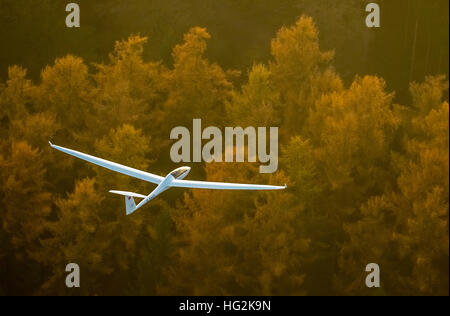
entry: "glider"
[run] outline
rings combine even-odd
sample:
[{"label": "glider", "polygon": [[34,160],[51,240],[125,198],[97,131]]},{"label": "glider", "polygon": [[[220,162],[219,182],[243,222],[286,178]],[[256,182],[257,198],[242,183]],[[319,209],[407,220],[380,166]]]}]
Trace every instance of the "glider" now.
[{"label": "glider", "polygon": [[[167,176],[163,177],[150,173],[129,167],[113,162],[70,149],[55,145],[49,142],[51,147],[65,153],[113,171],[156,184],[158,185],[148,196],[132,192],[112,190],[108,191],[125,197],[126,214],[129,215],[166,190],[172,187],[207,189],[232,190],[276,190],[285,189],[287,185],[281,186],[246,184],[215,182],[183,180],[188,174],[191,168],[189,167],[180,167],[170,172]],[[134,198],[143,199],[136,205]]]}]

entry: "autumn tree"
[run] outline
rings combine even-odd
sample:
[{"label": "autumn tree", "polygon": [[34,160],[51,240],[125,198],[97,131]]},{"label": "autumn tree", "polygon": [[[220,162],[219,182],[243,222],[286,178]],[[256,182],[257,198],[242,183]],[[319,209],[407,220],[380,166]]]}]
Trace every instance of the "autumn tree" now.
[{"label": "autumn tree", "polygon": [[342,82],[331,66],[333,55],[332,51],[322,51],[320,48],[318,31],[312,18],[303,16],[291,27],[282,27],[278,32],[276,37],[271,41],[271,53],[274,59],[270,64],[270,69],[273,76],[273,84],[276,90],[280,93],[280,97],[283,105],[283,127],[293,133],[297,134],[302,131],[303,125],[308,115],[309,110],[313,107],[315,101],[323,94],[334,91],[338,91],[342,89]]},{"label": "autumn tree", "polygon": [[62,58],[56,59],[54,65],[45,67],[41,74],[42,81],[37,91],[37,110],[42,111],[50,111],[56,114],[57,120],[67,128],[72,137],[76,138],[78,134],[84,131],[86,114],[92,109],[87,99],[91,88],[88,73],[88,68],[84,63],[82,59],[71,55],[68,55]]},{"label": "autumn tree", "polygon": [[271,73],[267,66],[263,64],[255,64],[250,71],[248,78],[248,82],[243,85],[240,91],[232,91],[232,100],[227,103],[226,108],[227,120],[231,126],[239,126],[243,127],[252,126],[256,127],[261,126],[277,126],[281,123],[279,118],[280,112],[280,105],[279,94],[272,85]]},{"label": "autumn tree", "polygon": [[283,147],[283,154],[281,158],[280,164],[283,169],[288,174],[292,184],[292,189],[298,201],[304,205],[309,212],[317,212],[320,208],[320,198],[324,192],[326,186],[323,180],[323,175],[319,169],[315,149],[312,145],[310,139],[305,139],[299,136],[292,137],[288,145]]},{"label": "autumn tree", "polygon": [[[370,293],[365,287],[362,266],[370,262],[376,262],[381,266],[385,274],[381,292],[385,294],[404,294],[423,295],[448,294],[448,203],[449,189],[448,170],[449,166],[448,103],[438,100],[448,86],[441,78],[428,78],[424,83],[411,85],[411,90],[415,101],[416,115],[412,122],[413,135],[406,139],[406,153],[397,156],[394,162],[399,173],[394,190],[387,190],[383,195],[370,198],[361,208],[361,218],[356,222],[345,226],[350,241],[341,248],[340,266],[345,277],[340,280],[346,293]],[[427,114],[425,109],[430,109]]]},{"label": "autumn tree", "polygon": [[[303,234],[298,217],[302,210],[294,205],[293,195],[289,193],[269,192],[257,193],[204,190],[194,190],[189,194],[185,194],[184,200],[173,214],[176,226],[177,234],[175,241],[178,245],[174,254],[174,264],[169,267],[168,272],[170,286],[167,293],[194,294],[198,295],[211,294],[221,295],[247,293],[272,295],[281,294],[285,288],[297,294],[304,293],[302,266],[301,261],[309,243]],[[251,179],[256,182],[263,177],[257,173],[257,168],[246,164],[234,164],[226,167],[222,164],[215,163],[206,165],[207,179],[213,181],[226,181],[232,177],[237,182]],[[289,181],[283,174],[271,179],[280,183]]]},{"label": "autumn tree", "polygon": [[2,117],[6,116],[9,122],[15,119],[21,118],[28,113],[29,109],[26,108],[31,106],[31,103],[33,90],[33,86],[30,80],[26,78],[27,70],[18,66],[8,67],[8,79],[3,89],[0,89],[0,113]]},{"label": "autumn tree", "polygon": [[358,205],[367,195],[382,192],[384,186],[390,175],[385,171],[389,168],[390,160],[390,150],[399,121],[394,111],[392,102],[393,94],[387,92],[385,83],[382,79],[370,76],[361,78],[357,77],[349,89],[338,93],[332,93],[321,98],[316,104],[315,110],[311,114],[308,126],[312,140],[318,144],[317,155],[326,178],[330,189],[336,192],[340,207]]},{"label": "autumn tree", "polygon": [[152,133],[153,112],[159,110],[160,95],[163,83],[161,73],[163,68],[159,62],[145,62],[142,57],[147,38],[139,36],[131,36],[124,40],[116,42],[114,52],[109,55],[109,62],[95,65],[97,71],[94,76],[96,85],[92,99],[96,110],[89,118],[90,126],[96,129],[98,134],[105,133],[111,128],[116,128],[125,123],[144,128],[146,132]]},{"label": "autumn tree", "polygon": [[[311,241],[307,231],[304,215],[305,209],[304,204],[299,203],[295,193],[289,190],[285,192],[265,192],[255,203],[255,213],[246,215],[243,225],[244,233],[238,237],[238,243],[242,248],[242,268],[235,272],[238,283],[249,284],[246,293],[269,295],[283,295],[287,293],[294,295],[304,295],[308,293],[304,282],[306,275],[305,263],[310,252]],[[281,172],[279,175],[271,177],[272,183],[280,183],[287,182],[288,178]]]},{"label": "autumn tree", "polygon": [[[151,161],[149,157],[151,153],[151,139],[143,134],[142,130],[137,129],[130,125],[125,124],[119,127],[111,129],[108,134],[101,139],[97,140],[94,144],[96,155],[105,159],[112,161],[141,170],[149,170]],[[145,192],[149,190],[149,186],[145,185],[145,181],[135,179],[97,166],[89,166],[95,171],[98,185],[106,191],[113,189],[128,190],[133,189],[137,191],[142,190]],[[115,200],[112,205],[118,205],[116,198],[111,200]],[[121,184],[122,188],[117,188],[117,183]],[[119,208],[122,209],[123,205]]]},{"label": "autumn tree", "polygon": [[49,203],[51,195],[44,190],[46,182],[45,177],[46,170],[43,167],[43,163],[38,150],[33,148],[25,142],[13,142],[9,156],[1,158],[2,166],[2,190],[3,206],[2,219],[3,229],[8,232],[14,234],[12,240],[15,247],[23,249],[32,242],[35,242],[42,230],[41,222],[45,216],[49,214],[50,210]]},{"label": "autumn tree", "polygon": [[[53,273],[42,288],[42,293],[91,294],[104,294],[105,288],[111,294],[121,293],[118,284],[123,289],[131,288],[144,294],[155,293],[158,285],[156,281],[145,287],[139,287],[128,282],[135,281],[133,271],[142,276],[159,275],[158,269],[162,269],[169,244],[170,222],[167,218],[169,207],[163,202],[155,202],[144,211],[126,217],[124,197],[112,195],[108,191],[112,189],[130,190],[147,193],[152,189],[141,181],[103,169],[97,166],[91,166],[94,177],[77,181],[74,191],[68,195],[55,201],[57,209],[56,219],[45,224],[51,235],[42,242],[45,251],[38,259],[44,265],[51,268]],[[150,152],[149,145],[150,139],[144,136],[141,131],[129,125],[125,124],[111,131],[95,143],[96,152],[101,157],[143,170],[148,169],[150,161],[146,156]],[[89,276],[79,291],[66,292],[64,280],[65,271],[57,268],[69,262],[74,262],[80,265],[84,275]],[[150,272],[143,271],[142,266],[143,262],[153,265]],[[157,256],[152,257],[153,251],[152,246],[160,249]],[[118,189],[117,183],[122,184]],[[51,253],[58,253],[53,257]]]},{"label": "autumn tree", "polygon": [[45,228],[44,224],[51,211],[51,194],[45,190],[46,184],[44,162],[38,149],[33,148],[27,143],[23,141],[13,142],[8,153],[0,155],[0,194],[1,202],[0,221],[2,232],[0,236],[3,246],[0,252],[0,271],[10,271],[7,275],[2,275],[0,288],[4,286],[9,294],[27,294],[30,288],[36,288],[42,280],[40,274],[43,270],[33,259],[41,250],[39,241],[45,233]]},{"label": "autumn tree", "polygon": [[112,230],[111,224],[103,221],[97,209],[100,209],[103,198],[94,187],[95,180],[87,178],[76,183],[74,192],[69,194],[66,199],[60,198],[55,201],[58,208],[57,220],[46,223],[47,228],[50,232],[50,237],[42,240],[42,244],[44,252],[37,258],[39,262],[50,267],[52,272],[50,277],[42,286],[41,293],[66,294],[74,293],[73,289],[68,289],[65,284],[65,266],[69,263],[73,262],[78,264],[86,277],[82,281],[82,286],[77,290],[77,294],[98,294],[102,283],[106,281],[106,276],[112,274],[115,269],[115,263],[108,259],[107,253],[111,246],[109,238],[105,238]]},{"label": "autumn tree", "polygon": [[[242,225],[246,212],[252,212],[255,195],[250,195],[238,191],[194,190],[184,194],[183,202],[177,206],[177,211],[172,214],[177,232],[174,242],[178,245],[173,255],[173,265],[168,266],[169,287],[166,291],[179,294],[207,294],[225,295],[229,293],[243,293],[245,287],[249,284],[239,284],[237,277],[241,262],[239,258],[242,254],[242,249],[238,243],[236,236],[243,233]],[[255,177],[256,167],[252,169],[242,165],[234,164],[233,173],[225,173],[223,164],[206,164],[206,179],[210,181],[226,181],[232,178],[238,182],[244,178],[250,179]]]},{"label": "autumn tree", "polygon": [[284,147],[280,165],[292,179],[297,205],[303,205],[304,209],[300,221],[307,223],[306,235],[312,239],[311,248],[316,250],[304,261],[306,277],[305,282],[311,294],[322,293],[327,285],[327,294],[337,294],[336,290],[328,285],[338,269],[339,246],[345,239],[344,223],[351,221],[357,216],[360,205],[370,196],[382,192],[392,179],[390,174],[385,171],[389,169],[391,161],[390,150],[395,138],[395,132],[399,124],[399,119],[393,109],[392,99],[393,95],[387,92],[384,80],[376,77],[367,76],[362,78],[357,77],[350,87],[322,95],[309,111],[301,136],[292,137],[288,145]]},{"label": "autumn tree", "polygon": [[189,30],[184,36],[184,42],[175,46],[172,53],[174,61],[173,69],[166,73],[167,81],[168,96],[164,106],[164,110],[166,114],[165,123],[171,126],[191,126],[193,118],[200,118],[206,122],[218,126],[223,120],[226,102],[230,99],[233,86],[230,80],[231,73],[225,71],[218,65],[207,60],[204,56],[207,45],[206,41],[211,37],[205,28],[195,27]]}]

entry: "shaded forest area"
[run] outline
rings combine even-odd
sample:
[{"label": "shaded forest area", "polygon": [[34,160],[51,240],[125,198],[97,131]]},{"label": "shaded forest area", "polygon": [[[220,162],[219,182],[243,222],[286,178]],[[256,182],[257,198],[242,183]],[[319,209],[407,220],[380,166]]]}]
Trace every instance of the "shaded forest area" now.
[{"label": "shaded forest area", "polygon": [[[119,294],[158,295],[449,295],[449,118],[447,66],[434,64],[436,57],[430,58],[428,76],[408,83],[409,102],[397,102],[392,86],[400,84],[355,68],[356,75],[342,75],[334,60],[343,54],[319,40],[328,34],[308,15],[285,23],[282,12],[273,16],[283,25],[263,43],[268,52],[245,50],[250,46],[259,51],[259,44],[237,45],[235,51],[211,46],[222,41],[207,28],[189,26],[183,36],[159,35],[166,43],[141,35],[123,36],[108,53],[75,46],[67,36],[67,46],[58,53],[50,40],[47,53],[41,50],[46,37],[41,38],[39,47],[21,49],[36,53],[31,66],[49,63],[29,76],[26,68],[2,57],[10,51],[3,49],[1,62],[8,63],[6,79],[0,82],[0,294],[115,295]],[[169,161],[171,127],[192,125],[192,118],[202,118],[203,126],[279,126],[280,160],[277,174],[259,174],[257,163],[224,163],[194,164],[191,178],[232,182],[288,184],[288,189],[281,192],[230,192],[174,189],[165,193],[131,216],[126,216],[122,198],[107,193],[111,189],[149,193],[153,185],[93,166],[50,149],[47,141],[162,175],[178,166]],[[104,23],[108,31],[82,38],[87,41],[114,41],[123,30],[114,26],[139,24],[141,19],[129,19],[108,26],[106,17],[96,16],[95,23]],[[366,264],[374,262],[380,265],[382,276],[380,289],[369,289],[364,285]],[[72,261],[81,267],[81,288],[65,288],[65,266]],[[231,6],[249,4],[247,11],[259,17],[257,1],[223,1]],[[426,61],[420,52],[423,44],[417,44],[414,79]],[[182,18],[158,26],[175,32]],[[448,47],[448,37],[428,47]],[[170,45],[170,59],[156,52]],[[214,2],[198,1],[205,13]],[[294,1],[280,1],[280,9]],[[60,57],[48,62],[50,52]],[[376,71],[388,73],[392,70],[381,67]],[[437,51],[430,48],[430,57]]]},{"label": "shaded forest area", "polygon": [[329,0],[223,0],[219,1],[203,0],[180,1],[176,0],[120,0],[98,1],[78,0],[81,10],[81,29],[70,29],[65,26],[65,7],[68,2],[64,0],[40,0],[36,1],[22,0],[0,0],[0,37],[8,48],[0,50],[0,78],[7,79],[7,65],[16,64],[26,67],[32,79],[37,80],[43,67],[53,62],[54,58],[72,54],[82,57],[89,66],[93,62],[106,61],[115,41],[136,34],[149,38],[149,44],[143,55],[148,60],[163,60],[167,65],[172,63],[171,54],[172,48],[181,41],[184,33],[192,26],[206,27],[212,36],[206,56],[225,68],[238,69],[245,72],[256,62],[266,62],[270,57],[270,50],[267,44],[281,26],[294,23],[303,14],[313,17],[321,31],[320,44],[325,50],[336,50],[335,66],[346,83],[350,83],[355,75],[363,73],[382,76],[386,80],[391,90],[396,91],[396,102],[405,103],[410,102],[408,88],[410,81],[423,81],[427,74],[448,74],[449,64],[449,24],[448,20],[449,4],[448,0],[378,0],[381,10],[382,27],[377,30],[365,28],[365,6],[370,0],[347,0],[343,1]]}]

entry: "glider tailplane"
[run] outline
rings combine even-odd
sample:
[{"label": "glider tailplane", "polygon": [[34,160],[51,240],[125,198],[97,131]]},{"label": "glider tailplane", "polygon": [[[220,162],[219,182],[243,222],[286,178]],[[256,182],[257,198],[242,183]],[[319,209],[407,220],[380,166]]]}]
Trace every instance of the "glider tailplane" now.
[{"label": "glider tailplane", "polygon": [[125,198],[126,215],[130,215],[132,213],[136,210],[137,210],[136,204],[134,198],[134,197],[141,198],[145,198],[146,196],[136,193],[123,191],[119,191],[111,190],[110,193],[112,193],[124,196]]}]

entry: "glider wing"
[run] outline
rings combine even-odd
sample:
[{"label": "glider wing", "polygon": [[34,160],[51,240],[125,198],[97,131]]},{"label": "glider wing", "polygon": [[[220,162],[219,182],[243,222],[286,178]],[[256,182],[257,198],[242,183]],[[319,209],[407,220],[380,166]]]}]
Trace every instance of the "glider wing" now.
[{"label": "glider wing", "polygon": [[232,190],[276,190],[285,189],[287,185],[283,186],[262,185],[250,184],[227,183],[219,182],[196,181],[184,180],[173,180],[169,186],[174,187],[192,188],[205,189],[209,189]]},{"label": "glider wing", "polygon": [[160,176],[129,167],[113,162],[103,159],[86,154],[70,149],[55,145],[49,142],[50,146],[53,148],[68,154],[86,161],[108,169],[113,171],[127,175],[132,177],[157,184],[159,184],[164,178]]}]

